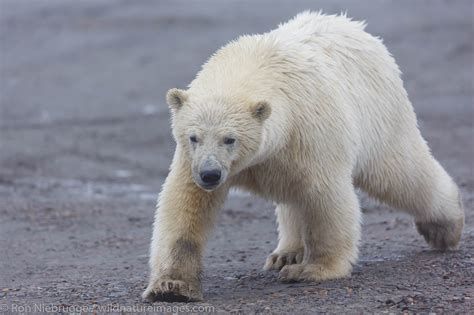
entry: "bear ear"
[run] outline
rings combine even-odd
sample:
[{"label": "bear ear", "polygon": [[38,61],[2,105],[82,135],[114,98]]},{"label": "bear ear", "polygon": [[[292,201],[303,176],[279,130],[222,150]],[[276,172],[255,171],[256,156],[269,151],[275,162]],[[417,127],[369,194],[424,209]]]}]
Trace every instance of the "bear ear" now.
[{"label": "bear ear", "polygon": [[186,91],[180,89],[174,88],[168,91],[166,96],[167,102],[170,108],[174,111],[176,111],[180,109],[183,105],[186,100],[187,102],[188,96],[186,92]]},{"label": "bear ear", "polygon": [[251,111],[252,109],[252,116],[258,120],[258,121],[262,122],[268,118],[270,116],[271,112],[271,108],[270,104],[265,101],[260,101],[253,105]]}]

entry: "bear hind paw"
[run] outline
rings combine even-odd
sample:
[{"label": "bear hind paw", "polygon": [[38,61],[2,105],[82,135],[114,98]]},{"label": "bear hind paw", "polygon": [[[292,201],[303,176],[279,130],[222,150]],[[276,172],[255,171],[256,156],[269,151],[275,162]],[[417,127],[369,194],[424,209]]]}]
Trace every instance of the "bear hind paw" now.
[{"label": "bear hind paw", "polygon": [[418,231],[424,238],[429,245],[434,248],[440,250],[454,250],[458,248],[464,223],[463,217],[460,219],[451,221],[429,222],[416,222],[416,226]]}]

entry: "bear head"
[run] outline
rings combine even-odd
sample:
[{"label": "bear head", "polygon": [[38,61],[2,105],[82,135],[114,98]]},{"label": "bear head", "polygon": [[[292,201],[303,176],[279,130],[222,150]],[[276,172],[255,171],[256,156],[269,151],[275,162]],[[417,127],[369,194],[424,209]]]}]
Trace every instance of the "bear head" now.
[{"label": "bear head", "polygon": [[167,102],[171,111],[173,135],[177,143],[187,155],[189,159],[193,180],[198,186],[207,191],[212,191],[224,183],[230,177],[241,171],[250,165],[258,152],[262,141],[263,123],[271,114],[270,104],[265,101],[251,101],[232,96],[213,97],[206,95],[194,95],[190,92],[178,89],[170,89],[167,94]]}]

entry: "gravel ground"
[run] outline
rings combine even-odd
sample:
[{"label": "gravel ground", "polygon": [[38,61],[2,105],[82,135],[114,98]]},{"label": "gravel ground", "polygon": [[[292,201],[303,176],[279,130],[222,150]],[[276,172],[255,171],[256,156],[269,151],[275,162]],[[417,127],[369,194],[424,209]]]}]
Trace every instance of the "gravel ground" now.
[{"label": "gravel ground", "polygon": [[[153,305],[141,301],[140,295],[146,284],[148,274],[147,259],[156,194],[165,178],[174,148],[164,96],[168,88],[185,86],[212,52],[240,34],[263,32],[307,8],[333,13],[347,10],[349,17],[368,20],[368,31],[383,38],[404,72],[405,84],[418,116],[420,126],[435,155],[461,187],[466,211],[466,226],[460,251],[445,253],[431,251],[416,232],[411,218],[361,196],[364,214],[363,237],[360,258],[351,278],[308,284],[285,284],[278,282],[276,273],[265,273],[261,270],[266,256],[276,246],[277,236],[272,203],[234,192],[222,210],[205,255],[204,303],[191,304],[207,311],[249,313],[315,313],[408,312],[473,313],[474,186],[473,175],[473,7],[470,1],[244,1],[27,1],[1,0],[0,5],[0,105],[0,312],[29,311],[32,307],[107,306],[113,304],[140,310]],[[171,307],[165,303],[154,303],[155,307]]]}]

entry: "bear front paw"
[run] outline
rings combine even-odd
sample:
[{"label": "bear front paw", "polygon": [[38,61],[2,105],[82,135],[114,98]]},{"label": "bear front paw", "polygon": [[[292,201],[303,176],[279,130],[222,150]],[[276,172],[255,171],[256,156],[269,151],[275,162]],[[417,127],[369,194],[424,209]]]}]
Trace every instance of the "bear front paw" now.
[{"label": "bear front paw", "polygon": [[270,254],[267,258],[264,266],[264,270],[274,270],[272,269],[278,270],[282,269],[285,265],[299,264],[303,261],[304,249],[295,250],[276,252]]},{"label": "bear front paw", "polygon": [[320,281],[324,280],[342,278],[350,275],[351,269],[350,263],[337,266],[315,263],[317,264],[299,264],[287,265],[282,268],[279,275],[279,279],[285,282],[306,281]]},{"label": "bear front paw", "polygon": [[203,299],[202,293],[199,285],[188,283],[184,281],[179,280],[165,279],[156,279],[158,280],[151,281],[149,285],[142,295],[144,299],[153,302],[157,301],[174,302],[189,302],[202,301]]}]

